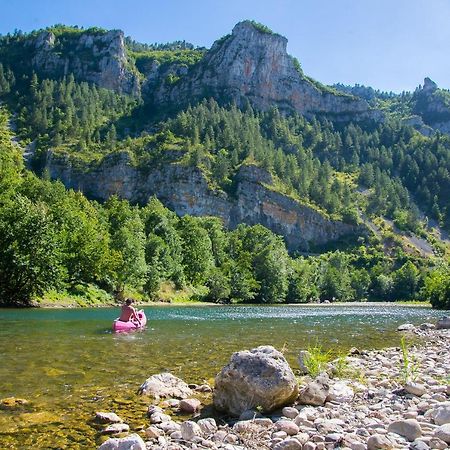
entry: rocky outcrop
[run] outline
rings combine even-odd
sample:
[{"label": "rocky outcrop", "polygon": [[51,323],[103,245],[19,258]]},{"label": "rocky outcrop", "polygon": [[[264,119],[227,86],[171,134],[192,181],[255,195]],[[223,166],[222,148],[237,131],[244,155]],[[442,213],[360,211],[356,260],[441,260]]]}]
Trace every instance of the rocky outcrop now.
[{"label": "rocky outcrop", "polygon": [[101,87],[113,90],[117,92],[137,96],[140,92],[140,85],[136,70],[132,69],[127,59],[123,31],[113,30],[106,32],[87,31],[78,33],[71,33],[56,35],[50,31],[43,31],[34,39],[29,41],[27,45],[32,47],[32,55],[31,63],[34,70],[43,75],[54,77],[73,75],[77,80],[91,82]]},{"label": "rocky outcrop", "polygon": [[217,40],[202,60],[187,75],[173,85],[164,83],[152,93],[156,104],[168,106],[171,104],[186,105],[196,99],[211,97],[229,102],[233,101],[242,107],[248,100],[257,110],[267,110],[275,106],[282,111],[296,112],[308,116],[316,114],[324,114],[337,120],[364,119],[381,119],[380,112],[372,111],[364,100],[348,95],[334,92],[304,76],[299,66],[287,52],[287,38],[266,30],[249,21],[237,23],[230,36]]},{"label": "rocky outcrop", "polygon": [[154,195],[166,206],[182,216],[187,214],[195,216],[216,216],[221,218],[227,227],[234,228],[241,222],[250,225],[261,224],[284,237],[289,250],[308,250],[311,245],[322,245],[348,235],[361,232],[358,227],[329,219],[322,213],[288,196],[273,190],[271,174],[254,165],[242,166],[235,177],[236,190],[233,197],[211,187],[200,169],[184,165],[175,161],[147,171],[135,167],[128,153],[120,152],[108,155],[99,163],[88,168],[64,155],[56,154],[50,151],[47,157],[46,168],[52,179],[59,179],[69,188],[82,191],[90,198],[104,201],[114,194],[135,203],[144,204]]},{"label": "rocky outcrop", "polygon": [[429,133],[429,128],[439,131],[443,133],[450,134],[450,92],[445,90],[439,89],[436,83],[429,78],[425,78],[423,86],[418,88],[415,92],[411,101],[411,106],[413,114],[420,117],[424,125],[421,125],[419,119],[415,119],[417,129],[427,136]]},{"label": "rocky outcrop", "polygon": [[294,402],[298,394],[298,386],[296,378],[283,355],[271,346],[261,346],[249,351],[241,351],[233,354],[228,365],[224,367],[216,377],[214,395],[213,399],[215,408],[235,416],[239,416],[243,412],[256,407],[268,412],[285,405]]}]

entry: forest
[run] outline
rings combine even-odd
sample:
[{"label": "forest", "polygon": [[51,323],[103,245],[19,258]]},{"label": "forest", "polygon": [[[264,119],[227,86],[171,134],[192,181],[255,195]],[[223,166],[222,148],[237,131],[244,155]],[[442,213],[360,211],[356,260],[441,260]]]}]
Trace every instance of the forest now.
[{"label": "forest", "polygon": [[[191,299],[225,303],[299,303],[317,301],[428,300],[436,307],[450,308],[450,275],[447,247],[429,234],[428,222],[450,230],[450,137],[439,132],[424,137],[393,114],[381,123],[334,123],[325,117],[306,118],[296,114],[284,115],[275,108],[265,112],[257,111],[249,104],[242,108],[211,97],[167,117],[152,116],[148,98],[120,94],[68,76],[51,78],[19,69],[10,50],[12,42],[23,42],[20,34],[0,38],[0,83],[0,303],[10,305],[31,305],[43,297],[69,294],[98,300],[129,295],[148,300],[159,299],[164,288],[177,292],[189,290]],[[214,188],[233,196],[235,174],[243,164],[256,164],[273,174],[274,189],[316,209],[328,217],[350,223],[391,221],[400,234],[387,230],[382,237],[370,234],[327,248],[314,249],[310,254],[288,253],[283,238],[260,225],[242,225],[228,231],[217,217],[178,217],[154,197],[147,204],[135,205],[114,196],[101,205],[49,178],[44,169],[47,150],[68,155],[87,168],[113,152],[129,152],[135,165],[143,170],[165,163],[167,149],[175,147],[181,151],[179,163],[199,167]],[[127,39],[129,54],[138,66],[158,57],[163,64],[179,59],[189,65],[201,60],[203,51],[183,41],[164,45],[143,45]],[[401,240],[402,234],[419,236],[432,242],[435,256],[430,259],[406,250]],[[374,92],[367,94],[380,101],[404,104],[413,97]],[[22,151],[32,145],[34,157],[24,165]]]}]

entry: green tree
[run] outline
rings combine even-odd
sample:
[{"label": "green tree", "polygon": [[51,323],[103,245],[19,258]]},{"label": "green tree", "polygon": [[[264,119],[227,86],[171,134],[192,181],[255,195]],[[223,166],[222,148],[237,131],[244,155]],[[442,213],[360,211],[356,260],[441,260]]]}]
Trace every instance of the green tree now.
[{"label": "green tree", "polygon": [[10,304],[29,304],[33,297],[43,295],[46,291],[59,286],[64,279],[64,269],[61,263],[61,255],[59,249],[59,237],[54,225],[53,219],[44,203],[34,203],[22,196],[17,195],[13,201],[9,202],[0,209],[0,298],[3,303]]}]

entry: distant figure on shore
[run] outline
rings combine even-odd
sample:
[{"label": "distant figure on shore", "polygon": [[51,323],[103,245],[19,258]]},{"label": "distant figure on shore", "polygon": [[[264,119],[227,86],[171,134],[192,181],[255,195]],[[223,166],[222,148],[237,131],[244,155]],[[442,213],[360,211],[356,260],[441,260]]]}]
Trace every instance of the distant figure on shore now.
[{"label": "distant figure on shore", "polygon": [[125,322],[132,320],[135,320],[139,325],[140,327],[141,323],[137,313],[135,309],[131,304],[133,303],[133,299],[127,298],[122,306],[122,309],[121,314],[119,320]]}]

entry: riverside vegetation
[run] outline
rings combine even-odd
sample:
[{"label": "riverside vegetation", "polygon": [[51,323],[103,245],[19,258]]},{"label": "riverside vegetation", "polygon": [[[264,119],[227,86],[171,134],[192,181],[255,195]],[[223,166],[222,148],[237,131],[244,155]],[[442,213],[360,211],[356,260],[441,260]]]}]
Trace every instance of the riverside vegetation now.
[{"label": "riverside vegetation", "polygon": [[[243,22],[210,50],[196,49],[186,42],[151,46],[124,39],[120,32],[59,26],[26,34],[19,32],[0,37],[0,303],[12,305],[31,305],[44,298],[60,302],[65,296],[86,303],[112,302],[112,295],[131,295],[139,299],[161,299],[165,294],[214,302],[291,303],[324,300],[428,300],[437,308],[450,308],[450,278],[448,242],[444,238],[450,225],[448,201],[450,190],[450,137],[434,123],[445,123],[447,111],[433,116],[426,95],[448,106],[448,92],[427,83],[413,94],[396,95],[371,92],[370,104],[386,115],[382,121],[339,118],[338,113],[304,114],[272,108],[262,110],[250,100],[238,103],[223,94],[191,98],[192,106],[158,105],[158,89],[180,89],[192,70],[202,71],[233,39],[242,39],[250,33],[258,39],[285,39],[252,22]],[[263,187],[310,209],[331,223],[347,223],[354,231],[340,241],[317,245],[312,240],[307,249],[287,249],[282,237],[259,224],[241,224],[230,231],[219,217],[178,216],[152,195],[137,204],[113,195],[101,203],[50,179],[50,157],[61,156],[71,167],[86,173],[100,167],[107,158],[125,154],[140,173],[173,165],[197,169],[218,196],[236,196],[237,174],[242,167],[257,167],[270,174],[271,182]],[[297,61],[295,71],[302,85],[347,104],[364,101],[306,78]],[[114,57],[122,72],[105,73],[94,69],[101,59]],[[429,131],[422,134],[404,119],[418,113]],[[69,73],[61,73],[61,58],[66,58]]]}]

